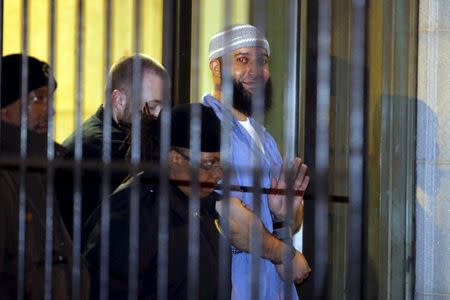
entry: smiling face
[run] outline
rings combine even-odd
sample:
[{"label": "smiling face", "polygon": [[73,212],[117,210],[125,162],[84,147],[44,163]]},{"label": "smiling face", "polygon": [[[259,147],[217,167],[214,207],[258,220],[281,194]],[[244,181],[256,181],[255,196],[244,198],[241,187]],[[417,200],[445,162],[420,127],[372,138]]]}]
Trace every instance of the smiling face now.
[{"label": "smiling face", "polygon": [[260,84],[266,84],[270,77],[269,62],[269,58],[266,50],[259,47],[250,47],[248,48],[241,48],[232,52],[231,57],[232,58],[231,65],[232,78],[243,86],[248,93],[254,94]]},{"label": "smiling face", "polygon": [[232,52],[232,62],[231,69],[233,81],[233,107],[246,116],[252,116],[252,98],[258,89],[262,91],[264,96],[264,104],[263,106],[266,111],[271,107],[272,95],[272,87],[270,79],[269,63],[268,62],[269,58],[265,49],[258,47],[253,47],[249,48],[241,48]]},{"label": "smiling face", "polygon": [[[27,115],[28,119],[27,128],[32,131],[39,133],[46,133],[48,129],[48,106],[49,90],[47,86],[43,86],[28,93],[27,110]],[[16,101],[1,109],[2,119],[7,122],[16,126],[20,126],[21,118],[21,99],[17,99]]]},{"label": "smiling face", "polygon": [[[233,83],[233,108],[239,113],[234,115],[241,121],[252,114],[252,100],[259,90],[264,100],[263,106],[266,111],[270,108],[272,101],[272,89],[270,77],[269,58],[267,50],[261,47],[247,47],[234,50],[231,54],[231,66],[230,70]],[[214,88],[213,95],[216,99],[221,100],[222,96],[223,57],[210,61],[210,68],[213,76]]]}]

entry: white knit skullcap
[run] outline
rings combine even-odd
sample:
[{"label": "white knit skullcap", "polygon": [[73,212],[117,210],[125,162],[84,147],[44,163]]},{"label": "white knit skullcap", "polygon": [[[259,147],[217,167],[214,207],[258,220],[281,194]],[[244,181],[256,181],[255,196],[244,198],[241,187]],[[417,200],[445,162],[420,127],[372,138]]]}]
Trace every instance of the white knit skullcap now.
[{"label": "white knit skullcap", "polygon": [[226,53],[228,53],[237,49],[248,47],[260,47],[266,50],[268,55],[270,55],[270,49],[269,44],[267,40],[263,34],[255,27],[246,23],[241,25],[234,25],[223,30],[214,35],[211,39],[209,45],[209,59],[210,61],[222,56]]}]

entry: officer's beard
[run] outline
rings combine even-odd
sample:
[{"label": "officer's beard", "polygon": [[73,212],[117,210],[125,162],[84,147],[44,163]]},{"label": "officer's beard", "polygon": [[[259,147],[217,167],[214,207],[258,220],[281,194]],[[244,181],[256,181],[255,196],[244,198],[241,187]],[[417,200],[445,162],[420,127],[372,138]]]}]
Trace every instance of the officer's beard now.
[{"label": "officer's beard", "polygon": [[[252,93],[245,89],[242,83],[236,80],[233,80],[233,107],[240,112],[247,116],[252,116],[252,97],[253,97]],[[264,104],[263,109],[264,107],[264,112],[268,111],[271,107],[272,103],[272,83],[270,77],[265,84],[264,89]]]}]

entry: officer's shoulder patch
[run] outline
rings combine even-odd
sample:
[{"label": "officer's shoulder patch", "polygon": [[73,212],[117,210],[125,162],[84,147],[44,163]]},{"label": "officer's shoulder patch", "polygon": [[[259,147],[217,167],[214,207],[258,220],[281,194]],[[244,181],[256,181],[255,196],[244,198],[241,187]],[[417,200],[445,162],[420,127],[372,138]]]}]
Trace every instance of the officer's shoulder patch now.
[{"label": "officer's shoulder patch", "polygon": [[217,218],[215,218],[214,221],[215,226],[220,235],[224,236],[222,229],[220,225],[219,219]]}]

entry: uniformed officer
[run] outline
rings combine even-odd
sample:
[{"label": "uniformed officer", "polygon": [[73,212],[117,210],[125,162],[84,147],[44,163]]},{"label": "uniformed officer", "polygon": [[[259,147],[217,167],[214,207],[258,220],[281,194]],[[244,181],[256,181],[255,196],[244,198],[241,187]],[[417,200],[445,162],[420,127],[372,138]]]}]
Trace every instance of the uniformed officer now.
[{"label": "uniformed officer", "polygon": [[[199,252],[200,262],[198,270],[197,290],[199,299],[215,299],[218,294],[218,244],[220,235],[217,225],[218,215],[214,207],[220,196],[214,192],[214,187],[222,176],[220,161],[220,122],[212,109],[200,104],[178,106],[172,111],[171,134],[171,149],[169,153],[169,189],[167,197],[169,201],[169,236],[167,256],[168,260],[168,299],[189,299],[187,284],[188,280],[188,245],[189,203],[193,188],[185,182],[191,181],[190,123],[191,109],[195,107],[201,111],[201,128],[199,180],[203,184],[199,191],[200,201],[200,209],[192,214],[199,220]],[[129,278],[130,196],[133,186],[139,185],[139,251],[138,288],[139,298],[152,299],[156,297],[158,271],[157,267],[158,247],[159,184],[145,172],[121,185],[111,197],[112,208],[110,230],[109,265],[109,299],[126,299],[129,289],[128,282]],[[100,219],[89,238],[86,255],[89,263],[92,281],[92,291],[91,296],[94,300],[99,297]],[[221,292],[229,294],[229,289]],[[225,278],[230,279],[228,274]]]}]

